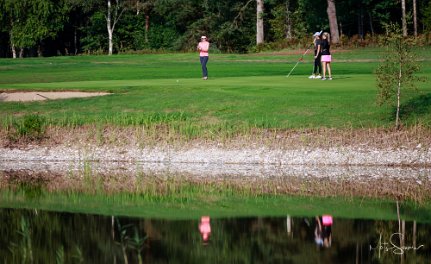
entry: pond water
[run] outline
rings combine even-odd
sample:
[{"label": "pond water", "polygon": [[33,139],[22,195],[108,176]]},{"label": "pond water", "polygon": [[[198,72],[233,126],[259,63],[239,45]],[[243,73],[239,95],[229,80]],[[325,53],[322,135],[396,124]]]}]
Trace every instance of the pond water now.
[{"label": "pond water", "polygon": [[[372,219],[353,219],[328,216],[312,217],[313,216],[253,217],[216,218],[209,216],[177,220],[137,217],[130,217],[46,211],[31,209],[5,209],[0,209],[0,259],[2,263],[430,263],[431,255],[431,222],[425,222]],[[322,229],[318,228],[320,219]]]},{"label": "pond water", "polygon": [[399,203],[394,200],[429,201],[431,185],[431,168],[390,167],[276,166],[202,164],[100,163],[27,162],[1,161],[0,169],[0,263],[431,263],[431,210],[428,204]]}]

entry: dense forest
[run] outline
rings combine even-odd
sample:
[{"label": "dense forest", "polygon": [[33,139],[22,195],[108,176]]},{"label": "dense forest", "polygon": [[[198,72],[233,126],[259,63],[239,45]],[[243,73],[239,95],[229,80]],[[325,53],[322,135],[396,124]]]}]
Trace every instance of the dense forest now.
[{"label": "dense forest", "polygon": [[415,36],[424,44],[430,44],[431,18],[431,0],[418,1],[414,0],[0,0],[0,57],[21,57],[90,54],[107,54],[140,52],[189,51],[194,49],[201,35],[207,35],[212,45],[213,52],[247,52],[268,49],[280,49],[308,43],[313,32],[323,30],[331,33],[333,43],[339,45],[359,45],[364,46],[377,43],[378,36],[384,32],[385,24],[392,23],[399,24],[405,36]]}]

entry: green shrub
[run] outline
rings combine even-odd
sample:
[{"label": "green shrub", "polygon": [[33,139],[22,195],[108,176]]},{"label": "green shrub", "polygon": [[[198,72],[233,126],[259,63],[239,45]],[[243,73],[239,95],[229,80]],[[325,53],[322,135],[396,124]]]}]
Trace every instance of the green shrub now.
[{"label": "green shrub", "polygon": [[45,118],[35,114],[28,114],[30,115],[25,115],[22,119],[15,122],[14,122],[13,126],[15,129],[15,139],[16,139],[39,140],[43,138],[45,134]]}]

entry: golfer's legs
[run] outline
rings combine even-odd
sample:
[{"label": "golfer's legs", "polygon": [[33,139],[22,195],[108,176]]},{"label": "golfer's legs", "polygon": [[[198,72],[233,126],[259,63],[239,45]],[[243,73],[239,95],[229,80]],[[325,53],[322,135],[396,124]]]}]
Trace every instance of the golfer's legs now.
[{"label": "golfer's legs", "polygon": [[327,77],[326,76],[326,62],[322,62],[323,70],[323,78]]},{"label": "golfer's legs", "polygon": [[314,66],[313,73],[315,74],[319,73],[320,74],[322,73],[321,68],[321,60],[320,56],[318,57],[314,60]]},{"label": "golfer's legs", "polygon": [[208,73],[206,65],[208,61],[209,56],[202,56],[200,57],[200,61],[202,68],[202,73],[203,77],[207,77],[208,75]]}]

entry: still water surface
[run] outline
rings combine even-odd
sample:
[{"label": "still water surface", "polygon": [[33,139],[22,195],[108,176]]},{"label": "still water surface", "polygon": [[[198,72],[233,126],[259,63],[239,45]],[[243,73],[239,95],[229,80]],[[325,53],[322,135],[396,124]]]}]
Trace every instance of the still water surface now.
[{"label": "still water surface", "polygon": [[330,217],[292,217],[287,215],[283,217],[260,217],[214,218],[210,216],[203,216],[197,219],[175,220],[69,213],[21,209],[0,209],[0,263],[7,263],[431,263],[431,223],[424,222],[370,219],[353,219]]}]

